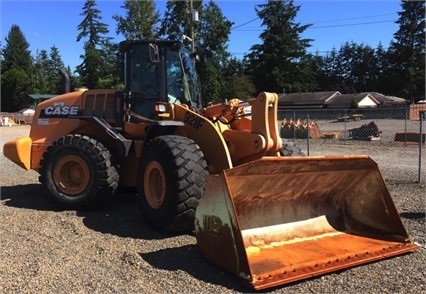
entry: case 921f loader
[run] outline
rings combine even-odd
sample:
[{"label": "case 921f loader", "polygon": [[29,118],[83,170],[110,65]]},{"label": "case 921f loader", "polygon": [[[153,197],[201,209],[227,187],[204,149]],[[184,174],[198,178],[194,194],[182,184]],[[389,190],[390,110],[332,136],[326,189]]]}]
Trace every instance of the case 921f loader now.
[{"label": "case 921f loader", "polygon": [[284,156],[282,141],[278,134],[277,111],[277,94],[264,92],[246,103],[236,99],[202,108],[200,101],[200,91],[191,54],[176,41],[125,41],[119,44],[124,57],[124,73],[125,87],[123,91],[105,90],[75,91],[54,97],[37,105],[29,136],[11,141],[4,145],[4,155],[25,169],[33,169],[40,173],[39,179],[48,198],[63,209],[82,209],[102,204],[114,195],[118,186],[136,187],[141,200],[143,215],[150,225],[162,231],[176,231],[194,230],[201,252],[214,263],[239,277],[243,282],[257,290],[284,284],[413,251],[416,247],[405,230],[376,163],[366,155],[322,157]]}]

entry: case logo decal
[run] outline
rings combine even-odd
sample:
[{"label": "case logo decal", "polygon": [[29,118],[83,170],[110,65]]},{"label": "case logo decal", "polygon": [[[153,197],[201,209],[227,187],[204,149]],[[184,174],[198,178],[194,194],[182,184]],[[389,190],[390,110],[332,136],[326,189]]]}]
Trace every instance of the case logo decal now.
[{"label": "case logo decal", "polygon": [[79,106],[69,106],[64,104],[64,102],[59,102],[46,107],[46,108],[41,110],[40,117],[42,118],[46,118],[51,117],[49,118],[62,117],[74,116],[78,115],[79,110]]}]

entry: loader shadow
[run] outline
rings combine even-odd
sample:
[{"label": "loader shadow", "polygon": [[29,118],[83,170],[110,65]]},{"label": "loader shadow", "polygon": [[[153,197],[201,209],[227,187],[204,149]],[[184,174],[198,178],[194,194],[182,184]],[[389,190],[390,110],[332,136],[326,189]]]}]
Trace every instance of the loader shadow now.
[{"label": "loader shadow", "polygon": [[[185,245],[180,247],[168,248],[146,253],[140,253],[141,258],[155,268],[174,272],[178,270],[184,271],[196,279],[208,283],[224,287],[237,293],[271,293],[271,291],[282,289],[294,285],[298,284],[302,281],[291,282],[284,285],[280,285],[261,290],[256,290],[245,284],[237,277],[220,268],[212,263],[203,256],[197,245]],[[320,279],[320,277],[311,277],[310,280]],[[336,273],[345,271],[344,268]]]},{"label": "loader shadow", "polygon": [[400,212],[400,217],[413,220],[418,220],[422,219],[425,220],[426,214],[425,216],[425,212],[402,212],[401,214]]},{"label": "loader shadow", "polygon": [[185,246],[162,249],[154,252],[140,253],[141,258],[155,268],[170,271],[175,271],[179,270],[184,271],[196,279],[204,282],[221,286],[236,291],[243,293],[249,293],[250,289],[244,286],[238,279],[238,278],[219,268],[206,259],[201,253],[197,245],[183,245]]},{"label": "loader shadow", "polygon": [[160,233],[150,228],[146,223],[143,217],[139,204],[139,202],[134,194],[124,193],[120,193],[113,201],[104,207],[91,211],[85,211],[83,210],[77,211],[77,215],[81,217],[84,225],[90,229],[101,233],[114,235],[119,237],[141,239],[147,240],[162,239],[170,237]]},{"label": "loader shadow", "polygon": [[12,207],[35,210],[44,211],[54,210],[53,205],[44,198],[41,184],[24,184],[26,185],[5,186],[0,188],[0,200],[4,201],[4,205]]},{"label": "loader shadow", "polygon": [[[134,193],[119,193],[115,199],[103,207],[90,211],[76,210],[76,215],[81,217],[84,225],[90,229],[102,233],[115,235],[121,237],[127,237],[150,240],[155,239],[162,239],[170,237],[151,229],[144,221],[140,207]],[[51,204],[43,194],[42,184],[30,184],[0,187],[0,200],[6,206],[18,208],[61,213],[64,210],[58,210],[55,206]]]}]

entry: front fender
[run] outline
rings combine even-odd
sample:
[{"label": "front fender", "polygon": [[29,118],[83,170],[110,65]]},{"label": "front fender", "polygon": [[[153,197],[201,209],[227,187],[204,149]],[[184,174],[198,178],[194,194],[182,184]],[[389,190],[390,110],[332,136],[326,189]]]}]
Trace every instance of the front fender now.
[{"label": "front fender", "polygon": [[174,107],[174,116],[175,120],[184,122],[185,126],[181,130],[183,133],[198,144],[206,159],[210,167],[209,170],[210,173],[218,173],[222,171],[233,167],[230,152],[223,136],[219,129],[207,118],[191,110],[184,106],[176,104]]},{"label": "front fender", "polygon": [[145,144],[151,140],[152,138],[163,135],[168,135],[175,134],[177,128],[180,127],[185,126],[184,122],[178,121],[169,120],[166,120],[162,121],[155,121],[151,122],[145,136],[144,141],[145,139]]}]

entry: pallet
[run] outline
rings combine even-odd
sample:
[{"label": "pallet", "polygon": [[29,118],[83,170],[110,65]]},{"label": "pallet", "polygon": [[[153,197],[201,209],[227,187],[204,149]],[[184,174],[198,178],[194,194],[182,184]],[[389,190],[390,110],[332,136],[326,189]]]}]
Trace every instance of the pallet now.
[{"label": "pallet", "polygon": [[321,138],[326,139],[339,139],[340,137],[340,132],[330,132],[326,133],[322,133],[321,135]]}]

